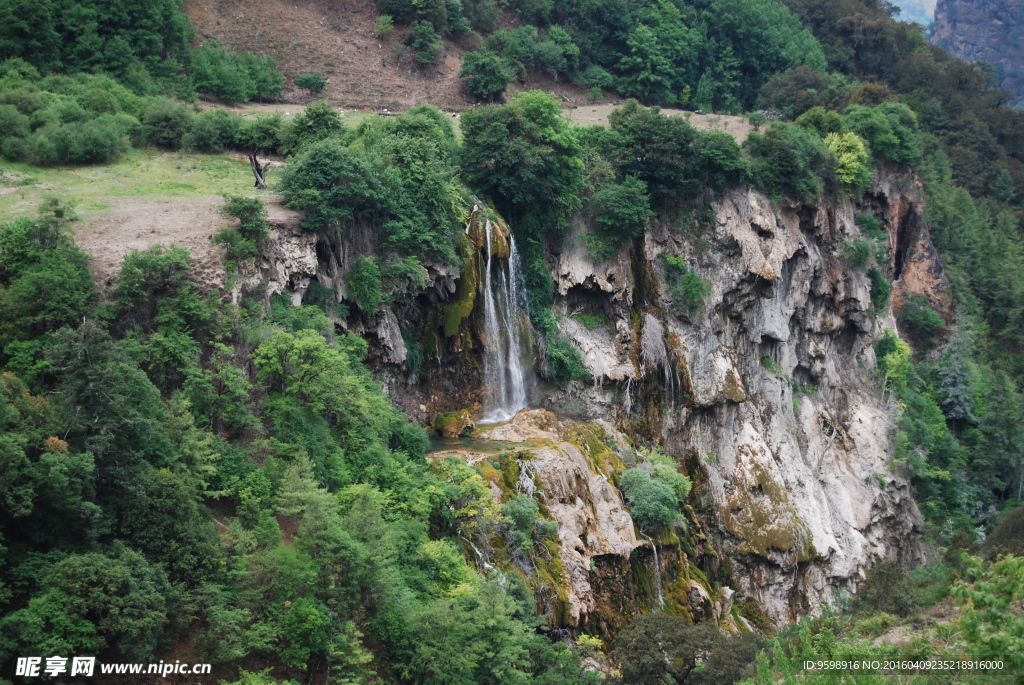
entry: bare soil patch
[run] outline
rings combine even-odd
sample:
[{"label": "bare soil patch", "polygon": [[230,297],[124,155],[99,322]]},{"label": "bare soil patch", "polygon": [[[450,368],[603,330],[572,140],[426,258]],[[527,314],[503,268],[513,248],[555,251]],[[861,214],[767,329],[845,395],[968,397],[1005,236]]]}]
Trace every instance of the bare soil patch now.
[{"label": "bare soil patch", "polygon": [[144,250],[156,244],[183,246],[191,252],[203,277],[203,281],[218,284],[223,284],[223,249],[211,243],[212,235],[230,224],[230,220],[221,216],[217,210],[224,202],[223,197],[174,198],[126,198],[115,201],[109,210],[92,214],[76,226],[76,243],[92,257],[91,267],[97,283],[110,285],[124,257],[133,250]]},{"label": "bare soil patch", "polygon": [[[110,209],[88,215],[76,227],[76,243],[92,257],[91,267],[96,280],[101,286],[110,286],[125,256],[134,250],[144,250],[154,245],[179,245],[189,250],[196,262],[192,275],[201,286],[208,288],[224,286],[224,250],[212,242],[213,236],[222,229],[233,224],[233,219],[223,217],[219,211],[225,200],[217,195],[185,198],[153,197],[118,199],[112,203]],[[279,198],[265,198],[271,223],[293,223],[296,214],[282,207]]]},{"label": "bare soil patch", "polygon": [[286,79],[286,100],[303,103],[311,99],[306,92],[293,87],[293,79],[301,73],[320,72],[329,79],[324,95],[335,104],[370,108],[401,107],[427,102],[442,106],[462,108],[466,103],[458,75],[463,51],[449,42],[436,63],[422,68],[409,56],[399,58],[394,47],[400,44],[405,30],[399,29],[380,39],[371,33],[378,14],[376,3],[356,0],[261,0],[257,2],[242,0],[186,0],[186,9],[201,38],[216,37],[229,48],[274,57]]}]

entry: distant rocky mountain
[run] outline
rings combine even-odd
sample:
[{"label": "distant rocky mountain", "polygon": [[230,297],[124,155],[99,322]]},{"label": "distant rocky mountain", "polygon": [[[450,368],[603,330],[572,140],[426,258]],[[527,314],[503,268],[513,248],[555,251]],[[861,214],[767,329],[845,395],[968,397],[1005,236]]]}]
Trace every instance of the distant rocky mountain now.
[{"label": "distant rocky mountain", "polygon": [[899,8],[900,12],[897,18],[901,21],[912,22],[920,24],[927,27],[931,25],[933,21],[936,5],[936,0],[895,0],[891,3]]},{"label": "distant rocky mountain", "polygon": [[938,0],[932,37],[932,41],[955,56],[971,62],[983,60],[995,66],[999,74],[1001,86],[1014,94],[1011,105],[1024,108],[1024,5],[1018,0]]}]

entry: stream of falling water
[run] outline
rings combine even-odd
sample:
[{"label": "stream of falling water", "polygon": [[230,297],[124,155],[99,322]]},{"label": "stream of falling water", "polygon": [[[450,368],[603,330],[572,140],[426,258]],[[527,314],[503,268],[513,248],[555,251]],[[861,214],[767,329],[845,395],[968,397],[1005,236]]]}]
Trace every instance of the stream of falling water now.
[{"label": "stream of falling water", "polygon": [[523,336],[530,334],[524,325],[525,307],[525,288],[520,259],[513,237],[509,236],[510,256],[505,263],[494,257],[492,244],[494,227],[489,219],[485,221],[487,248],[484,284],[485,353],[484,366],[484,414],[479,424],[490,424],[508,421],[520,410],[527,406],[527,383],[533,367],[529,359],[524,359],[524,350],[529,355],[530,349],[524,349]]},{"label": "stream of falling water", "polygon": [[649,536],[642,534],[651,544],[655,560],[655,569],[654,574],[658,603],[658,607],[660,608],[664,606],[664,602],[661,578],[660,558],[657,546]]}]

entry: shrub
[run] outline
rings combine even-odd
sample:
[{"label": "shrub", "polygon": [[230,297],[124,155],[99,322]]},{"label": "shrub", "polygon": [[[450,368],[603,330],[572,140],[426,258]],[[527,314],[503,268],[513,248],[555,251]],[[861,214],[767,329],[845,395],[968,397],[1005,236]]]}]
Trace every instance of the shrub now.
[{"label": "shrub", "polygon": [[861,238],[844,241],[841,247],[841,253],[844,258],[849,261],[854,268],[863,271],[871,264],[875,254],[875,246],[871,241]]},{"label": "shrub", "polygon": [[509,501],[502,506],[502,513],[509,524],[509,531],[520,549],[525,549],[531,544],[534,531],[536,527],[539,508],[535,501],[521,492],[516,498]]},{"label": "shrub", "polygon": [[169,149],[176,149],[180,147],[183,137],[191,129],[193,116],[192,112],[183,105],[169,99],[157,99],[145,111],[142,121],[144,139],[156,145]]},{"label": "shrub", "polygon": [[327,82],[325,77],[321,74],[317,73],[308,73],[297,76],[294,82],[297,87],[307,90],[312,94],[318,94],[322,92],[326,86]]},{"label": "shrub", "polygon": [[381,269],[378,260],[368,256],[358,258],[346,278],[349,299],[355,301],[361,310],[368,315],[376,314],[385,300],[381,285]]},{"label": "shrub", "polygon": [[720,188],[726,184],[738,181],[746,168],[746,164],[741,154],[741,149],[732,136],[722,131],[705,131],[698,133],[693,144],[697,159],[696,175],[712,188]]},{"label": "shrub", "polygon": [[914,341],[927,349],[933,347],[937,341],[937,332],[945,326],[945,321],[938,312],[928,306],[928,299],[921,295],[911,295],[904,302],[899,313],[899,318]]},{"label": "shrub", "polygon": [[91,121],[71,124],[60,127],[53,135],[53,146],[59,161],[70,164],[83,164],[106,163],[115,159],[128,150],[129,144],[127,137],[109,114]]},{"label": "shrub", "polygon": [[558,331],[553,331],[548,333],[546,337],[547,353],[549,364],[549,375],[553,380],[562,383],[575,379],[584,380],[590,380],[592,377],[584,362],[581,350]]},{"label": "shrub", "polygon": [[873,156],[879,162],[891,161],[904,166],[913,166],[920,161],[922,154],[921,143],[916,133],[917,123],[916,115],[906,105],[891,102],[872,107],[857,105],[847,108],[843,114],[846,125],[869,145]]},{"label": "shrub", "polygon": [[758,654],[765,647],[765,639],[753,632],[728,635],[721,635],[719,640],[715,641],[701,667],[694,670],[686,681],[688,685],[720,685],[740,682],[755,675]]},{"label": "shrub", "polygon": [[608,260],[618,252],[621,241],[611,236],[593,233],[581,235],[580,239],[593,259],[600,263]]},{"label": "shrub", "polygon": [[606,235],[613,236],[620,239],[626,239],[642,235],[648,221],[654,214],[650,208],[650,200],[647,194],[647,184],[634,176],[628,176],[619,184],[612,184],[603,188],[595,194],[593,201],[596,212],[596,221]]},{"label": "shrub", "polygon": [[404,22],[408,21],[415,16],[416,8],[414,4],[411,0],[378,0],[378,6],[382,16],[387,16],[395,21]]},{"label": "shrub", "polygon": [[668,485],[652,478],[645,470],[634,468],[626,471],[620,479],[619,486],[629,504],[632,515],[642,529],[648,532],[654,532],[677,521],[678,515],[676,508],[679,498]]},{"label": "shrub", "polygon": [[420,20],[412,23],[405,38],[405,44],[411,47],[414,51],[414,59],[421,64],[433,64],[443,46],[436,34],[434,25],[430,21]]},{"label": "shrub", "polygon": [[466,78],[466,90],[471,94],[485,100],[494,100],[502,95],[511,81],[515,78],[513,68],[505,58],[485,49],[478,52],[470,52],[465,55],[462,67],[458,76]]},{"label": "shrub", "polygon": [[120,106],[117,99],[110,92],[97,88],[91,88],[77,96],[77,99],[84,109],[97,114],[117,114],[120,110]]},{"label": "shrub", "polygon": [[817,106],[799,116],[794,122],[799,126],[813,131],[824,140],[832,133],[840,134],[847,131],[843,118],[837,112]]},{"label": "shrub", "polygon": [[182,138],[182,147],[191,151],[210,153],[218,153],[235,146],[239,132],[242,126],[242,119],[224,110],[219,109],[204,112],[194,117],[192,126]]},{"label": "shrub", "polygon": [[868,155],[863,143],[855,133],[846,132],[844,133],[829,133],[824,140],[826,146],[836,159],[836,175],[841,183],[853,189],[862,190],[871,185],[872,175],[868,165],[869,160]]},{"label": "shrub", "polygon": [[704,301],[710,293],[710,283],[704,280],[694,271],[688,268],[682,258],[665,254],[664,258],[666,266],[666,280],[669,293],[678,310],[687,315],[694,315],[703,305]]},{"label": "shrub", "polygon": [[884,311],[888,305],[892,290],[892,285],[884,275],[877,269],[869,269],[868,276],[870,280],[870,296],[876,312],[880,313]]},{"label": "shrub", "polygon": [[682,502],[687,498],[692,488],[692,481],[686,476],[678,472],[674,464],[664,463],[655,463],[653,466],[653,476],[659,482],[667,486],[675,495],[678,501]]},{"label": "shrub", "polygon": [[202,47],[192,52],[191,73],[196,91],[229,100],[247,102],[257,96],[266,98],[280,96],[283,85],[283,78],[272,59],[249,54],[243,55],[230,54],[216,39],[210,39]]},{"label": "shrub", "polygon": [[614,84],[614,77],[608,71],[596,64],[592,64],[583,70],[578,79],[581,85],[587,86],[591,88],[597,88],[599,94],[601,88],[611,88]]},{"label": "shrub", "polygon": [[377,18],[372,32],[379,37],[383,37],[394,30],[393,16],[386,14],[382,14]]},{"label": "shrub", "polygon": [[215,236],[214,243],[225,246],[227,259],[232,260],[252,258],[257,255],[262,242],[269,236],[269,229],[266,223],[267,211],[261,199],[237,196],[225,196],[226,202],[219,210],[224,216],[238,219],[240,223],[238,228],[231,227],[225,228]]},{"label": "shrub", "polygon": [[994,559],[1003,553],[1016,556],[1024,556],[1024,507],[1016,507],[1009,512],[987,537],[983,546],[983,551],[988,558]]},{"label": "shrub", "polygon": [[868,572],[864,583],[854,598],[853,605],[854,610],[860,613],[868,613],[883,612],[903,617],[907,615],[912,608],[911,592],[906,576],[899,562],[894,559],[883,559],[876,562]]},{"label": "shrub", "polygon": [[12,137],[23,138],[28,136],[30,132],[30,121],[29,117],[19,112],[17,108],[12,105],[0,105],[0,136],[5,137]]},{"label": "shrub", "polygon": [[[639,615],[625,630],[621,631],[612,643],[611,657],[622,672],[620,682],[633,684],[662,683],[691,683],[698,678],[700,671],[695,669],[699,659],[709,658],[714,644],[722,638],[718,627],[706,624],[693,625],[689,618],[659,614]],[[722,679],[705,681],[701,683],[726,683],[732,681]]]},{"label": "shrub", "polygon": [[322,100],[307,105],[303,112],[295,117],[288,132],[286,146],[290,152],[295,152],[305,146],[345,132],[345,127],[339,113],[331,107],[327,101]]},{"label": "shrub", "polygon": [[759,107],[777,111],[790,118],[795,118],[817,106],[830,109],[841,107],[848,100],[850,88],[839,76],[825,74],[806,65],[775,74],[761,87],[758,98]]},{"label": "shrub", "polygon": [[887,329],[881,338],[875,342],[874,349],[877,362],[879,375],[885,380],[886,388],[901,394],[907,385],[911,367],[910,365],[911,351],[909,345],[898,337],[892,329]]},{"label": "shrub", "polygon": [[784,198],[798,202],[813,202],[825,189],[823,178],[831,169],[830,155],[823,142],[815,135],[796,125],[781,123],[773,123],[764,134],[751,133],[744,144],[752,158],[751,176],[755,185],[772,198]]},{"label": "shrub", "polygon": [[246,150],[257,152],[261,150],[274,151],[281,147],[284,137],[284,120],[280,114],[272,115],[244,121],[236,134],[236,145]]}]

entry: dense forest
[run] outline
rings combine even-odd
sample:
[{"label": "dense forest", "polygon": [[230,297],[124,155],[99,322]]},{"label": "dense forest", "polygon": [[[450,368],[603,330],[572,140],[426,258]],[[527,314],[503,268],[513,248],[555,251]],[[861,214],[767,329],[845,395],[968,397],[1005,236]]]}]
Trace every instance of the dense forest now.
[{"label": "dense forest", "polygon": [[[953,60],[876,0],[621,0],[589,3],[578,0],[379,0],[381,14],[408,28],[408,44],[431,61],[444,36],[473,35],[462,69],[472,95],[499,101],[509,84],[534,69],[627,99],[605,127],[574,127],[551,96],[536,90],[462,113],[458,136],[451,117],[428,105],[348,127],[328,102],[315,102],[295,117],[245,117],[191,106],[196,92],[242,101],[280,95],[283,80],[268,60],[196,42],[179,1],[140,3],[0,0],[0,149],[5,159],[39,166],[107,163],[137,146],[205,153],[259,150],[288,160],[276,188],[312,232],[365,230],[386,258],[362,257],[348,276],[346,302],[313,286],[300,306],[253,292],[236,305],[221,290],[205,291],[189,278],[193,257],[182,247],[158,246],[126,256],[108,294],[102,295],[74,238],[75,208],[54,197],[35,216],[0,223],[0,680],[18,655],[97,654],[103,659],[146,662],[192,655],[215,664],[226,681],[254,685],[282,682],[586,683],[603,677],[583,659],[596,654],[616,664],[609,683],[818,682],[796,673],[808,655],[866,655],[871,636],[951,593],[966,603],[943,648],[1024,667],[1019,613],[1004,611],[1021,598],[1020,569],[1020,534],[1019,505],[1024,469],[1024,114],[1008,109],[988,67]],[[543,343],[546,382],[590,380],[580,352],[555,326],[547,253],[574,215],[593,219],[585,244],[595,259],[606,259],[655,220],[699,234],[709,204],[727,188],[745,184],[791,206],[860,197],[882,171],[921,179],[934,241],[951,282],[951,315],[911,297],[896,311],[899,328],[876,343],[881,382],[897,410],[897,463],[908,475],[942,563],[908,575],[881,562],[848,610],[783,630],[765,652],[763,635],[728,636],[668,614],[641,617],[617,636],[578,636],[571,646],[538,611],[529,579],[513,570],[485,577],[466,557],[465,539],[493,537],[526,556],[547,546],[558,526],[527,496],[496,507],[483,471],[455,460],[427,460],[428,433],[394,408],[365,364],[367,342],[335,325],[340,316],[412,301],[423,288],[427,263],[456,268],[473,193],[484,195],[517,230],[531,319]],[[656,531],[682,516],[691,483],[672,467],[621,482],[637,522]],[[260,199],[231,196],[222,210],[236,223],[215,237],[236,273],[263,248],[270,232]],[[891,303],[877,219],[857,217],[864,237],[842,246],[851,268],[866,272],[879,313]],[[756,129],[742,145],[726,133],[699,131],[660,105],[747,115]],[[666,264],[677,308],[696,316],[708,285],[682,262]],[[422,359],[421,342],[409,337],[410,367]]]}]

